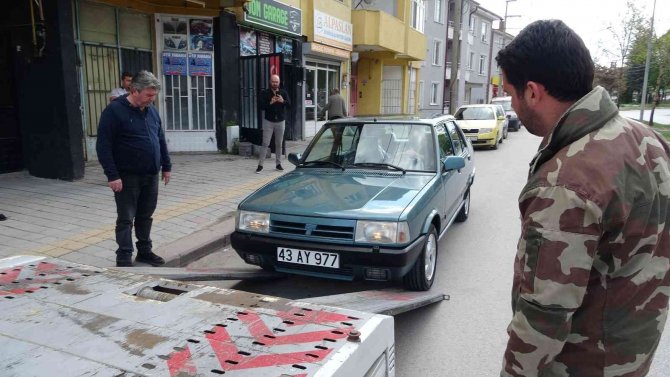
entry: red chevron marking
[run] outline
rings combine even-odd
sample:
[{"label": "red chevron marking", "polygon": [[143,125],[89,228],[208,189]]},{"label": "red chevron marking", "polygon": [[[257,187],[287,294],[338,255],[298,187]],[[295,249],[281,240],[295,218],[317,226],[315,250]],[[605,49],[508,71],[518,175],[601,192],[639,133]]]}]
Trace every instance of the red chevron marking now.
[{"label": "red chevron marking", "polygon": [[[323,340],[323,338],[338,339],[346,337],[350,328],[342,328],[338,329],[317,331],[277,336],[267,326],[262,319],[257,313],[250,311],[246,311],[245,314],[238,314],[238,318],[246,324],[252,336],[258,341],[264,343],[269,346],[288,344],[300,343],[317,342]],[[268,335],[273,337],[266,337]]]},{"label": "red chevron marking", "polygon": [[[307,351],[276,354],[269,354],[254,356],[246,356],[239,353],[239,349],[231,342],[231,338],[225,328],[217,326],[213,330],[213,334],[208,333],[206,336],[219,361],[223,370],[235,370],[259,368],[271,366],[315,362],[322,360],[333,351],[329,348],[324,350],[318,349],[311,349]],[[264,342],[271,339],[263,338]]]},{"label": "red chevron marking", "polygon": [[169,372],[171,377],[179,377],[194,376],[197,374],[197,370],[191,358],[191,353],[189,347],[185,346],[183,351],[179,351],[171,353],[167,361]]},{"label": "red chevron marking", "polygon": [[0,272],[0,284],[8,284],[17,279],[21,272],[23,267],[21,266],[19,267],[15,267],[1,271]]}]

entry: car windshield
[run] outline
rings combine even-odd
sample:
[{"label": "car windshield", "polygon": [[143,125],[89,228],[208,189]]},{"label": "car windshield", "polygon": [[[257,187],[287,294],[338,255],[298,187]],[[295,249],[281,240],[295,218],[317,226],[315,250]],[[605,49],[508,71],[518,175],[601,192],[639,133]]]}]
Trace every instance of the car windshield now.
[{"label": "car windshield", "polygon": [[511,100],[502,100],[498,101],[493,101],[493,103],[501,105],[505,111],[512,111],[511,102]]},{"label": "car windshield", "polygon": [[464,107],[457,110],[456,114],[454,116],[456,120],[490,120],[496,118],[492,107]]},{"label": "car windshield", "polygon": [[303,157],[303,167],[350,168],[357,168],[414,171],[435,171],[437,165],[431,125],[420,124],[387,123],[353,124],[340,123],[336,124],[327,124],[315,137]]}]

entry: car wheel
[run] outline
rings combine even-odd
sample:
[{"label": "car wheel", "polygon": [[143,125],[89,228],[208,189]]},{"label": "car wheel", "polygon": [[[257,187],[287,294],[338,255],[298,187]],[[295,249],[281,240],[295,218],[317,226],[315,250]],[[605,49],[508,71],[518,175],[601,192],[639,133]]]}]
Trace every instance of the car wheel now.
[{"label": "car wheel", "polygon": [[469,188],[467,192],[466,192],[462,207],[457,216],[455,220],[458,222],[464,222],[468,219],[470,206],[470,193]]},{"label": "car wheel", "polygon": [[422,250],[413,267],[403,278],[403,284],[406,289],[418,291],[426,291],[430,289],[435,279],[438,247],[437,233],[434,226],[431,226]]},{"label": "car wheel", "polygon": [[500,143],[502,139],[503,138],[498,138],[498,135],[496,135],[495,143],[494,144],[491,148],[491,149],[496,150],[497,150]]}]

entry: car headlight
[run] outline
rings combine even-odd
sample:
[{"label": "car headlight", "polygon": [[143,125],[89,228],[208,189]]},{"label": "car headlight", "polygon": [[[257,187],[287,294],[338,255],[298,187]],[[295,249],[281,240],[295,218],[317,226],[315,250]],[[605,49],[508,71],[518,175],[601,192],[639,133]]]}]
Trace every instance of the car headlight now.
[{"label": "car headlight", "polygon": [[397,243],[407,243],[410,239],[409,227],[407,222],[386,222],[368,221],[358,220],[356,226],[355,242],[376,243],[384,244]]},{"label": "car headlight", "polygon": [[238,230],[242,230],[254,232],[265,233],[269,232],[270,215],[268,213],[264,213],[247,211],[238,211],[237,226]]},{"label": "car headlight", "polygon": [[479,133],[489,133],[493,131],[493,128],[480,128],[479,131]]}]

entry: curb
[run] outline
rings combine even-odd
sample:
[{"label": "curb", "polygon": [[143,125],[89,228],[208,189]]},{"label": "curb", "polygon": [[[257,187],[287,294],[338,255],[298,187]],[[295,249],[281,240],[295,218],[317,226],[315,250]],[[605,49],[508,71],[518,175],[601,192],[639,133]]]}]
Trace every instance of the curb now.
[{"label": "curb", "polygon": [[229,217],[204,229],[195,232],[169,244],[160,246],[155,252],[166,260],[165,267],[184,267],[193,262],[213,253],[218,250],[230,245],[230,236],[235,229],[235,217]]}]

